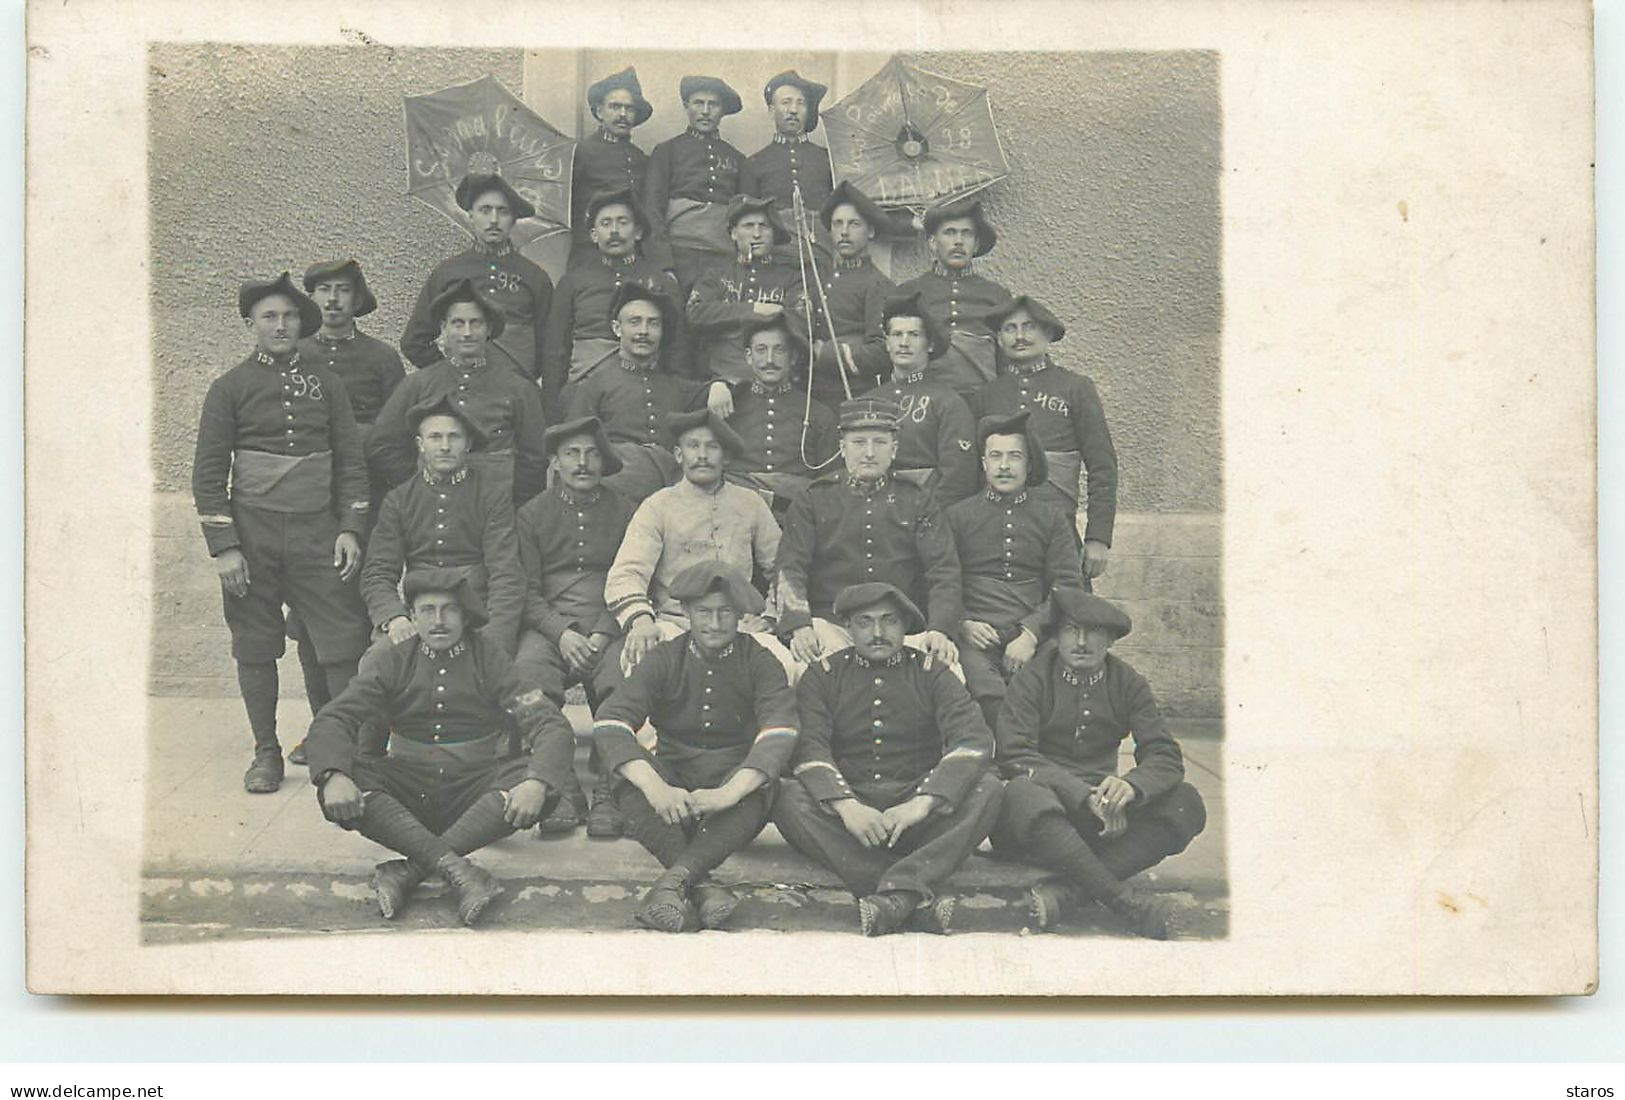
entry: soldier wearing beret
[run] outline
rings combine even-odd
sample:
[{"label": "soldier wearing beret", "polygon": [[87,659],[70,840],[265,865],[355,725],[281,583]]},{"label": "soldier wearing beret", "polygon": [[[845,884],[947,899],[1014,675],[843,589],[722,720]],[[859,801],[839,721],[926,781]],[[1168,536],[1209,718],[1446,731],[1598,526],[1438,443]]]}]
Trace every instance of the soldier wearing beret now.
[{"label": "soldier wearing beret", "polygon": [[907,641],[957,669],[957,649],[948,634],[957,630],[961,616],[960,568],[949,534],[923,488],[894,478],[888,473],[896,452],[900,411],[895,403],[872,395],[843,403],[839,416],[840,445],[845,472],[818,478],[790,507],[779,552],[778,596],[782,609],[779,627],[789,638],[794,659],[808,665],[852,643],[833,615],[836,598],[849,585],[889,578],[913,601],[927,603],[925,629]]},{"label": "soldier wearing beret", "polygon": [[[593,737],[605,766],[620,778],[614,790],[631,834],[666,868],[642,900],[636,914],[640,924],[669,932],[721,927],[738,903],[734,893],[707,880],[710,872],[762,831],[781,770],[795,747],[798,723],[795,698],[781,665],[760,643],[761,637],[739,631],[740,618],[762,612],[762,598],[739,571],[722,561],[698,561],[674,577],[668,594],[680,604],[689,629],[658,645],[639,662],[626,683],[597,714]],[[653,752],[644,750],[636,735],[647,721],[655,728]]]},{"label": "soldier wearing beret", "polygon": [[475,237],[472,247],[438,264],[430,273],[404,331],[401,345],[404,356],[419,368],[430,366],[443,356],[434,345],[441,327],[433,306],[453,285],[470,280],[502,315],[505,322],[490,335],[492,360],[533,381],[540,376],[544,353],[544,325],[551,303],[554,283],[544,270],[518,252],[510,238],[516,219],[535,217],[535,207],[498,175],[470,174],[461,181],[455,193],[456,203],[471,216]]},{"label": "soldier wearing beret", "polygon": [[931,360],[948,351],[946,332],[926,313],[918,292],[890,296],[882,306],[882,329],[891,369],[890,379],[871,392],[897,403],[901,413],[894,475],[925,487],[937,507],[946,508],[975,492],[977,481],[977,457],[973,449],[975,422],[969,407]]},{"label": "soldier wearing beret", "polygon": [[[541,383],[545,408],[563,409],[567,390],[602,365],[613,362],[619,352],[619,343],[610,327],[609,302],[620,287],[631,281],[676,299],[679,290],[675,276],[641,252],[652,227],[630,188],[621,188],[592,195],[585,208],[590,242],[597,247],[589,258],[572,265],[558,284],[546,327],[547,346]],[[672,368],[680,370],[683,364],[674,361]],[[674,350],[682,345],[680,339],[673,344]]]},{"label": "soldier wearing beret", "polygon": [[820,402],[810,400],[797,378],[804,378],[808,360],[806,340],[789,318],[783,313],[747,323],[742,340],[752,380],[733,386],[733,411],[727,422],[743,440],[743,454],[728,464],[728,479],[763,493],[780,512],[834,459],[839,445],[834,412]]},{"label": "soldier wearing beret", "polygon": [[[307,740],[312,780],[325,817],[406,857],[379,864],[374,883],[380,914],[388,920],[400,914],[418,883],[437,872],[456,890],[460,920],[471,927],[502,892],[501,884],[467,855],[537,821],[556,798],[574,746],[571,726],[538,686],[522,681],[502,650],[474,631],[485,622],[485,611],[462,572],[434,569],[409,572],[402,587],[416,633],[394,644],[315,718]],[[387,758],[366,759],[355,752],[362,724],[381,714],[394,731]],[[515,756],[511,746],[516,732],[525,751]]]},{"label": "soldier wearing beret", "polygon": [[[1093,902],[1104,904],[1138,934],[1159,939],[1180,933],[1185,911],[1175,898],[1134,889],[1126,880],[1186,848],[1205,826],[1205,807],[1196,789],[1185,782],[1182,751],[1168,731],[1146,679],[1107,650],[1132,629],[1129,617],[1107,601],[1076,588],[1059,588],[1050,599],[1056,635],[1013,680],[998,722],[996,760],[1007,782],[1003,809],[992,837],[997,851],[1060,873],[1034,887],[1028,903],[1038,926],[1049,929],[1070,909]],[[1120,743],[1133,736],[1135,767],[1117,776]]]},{"label": "soldier wearing beret", "polygon": [[633,130],[653,116],[653,106],[644,96],[634,67],[628,67],[590,84],[585,95],[588,107],[599,126],[576,143],[572,175],[572,246],[567,263],[567,273],[583,262],[590,261],[602,248],[590,236],[594,218],[588,207],[589,202],[600,193],[628,191],[641,196],[646,185],[649,156],[632,141]]},{"label": "soldier wearing beret", "polygon": [[[782,222],[811,245],[817,243],[820,264],[829,260],[828,241],[816,241],[812,214],[820,209],[834,187],[828,149],[811,141],[808,135],[818,127],[820,105],[829,87],[803,77],[793,69],[773,76],[764,87],[764,99],[772,118],[775,132],[768,144],[745,159],[740,175],[740,192],[771,199]],[[797,226],[793,200],[795,191],[799,188],[807,221]],[[776,257],[782,262],[796,263],[798,250],[792,246],[781,246]]]},{"label": "soldier wearing beret", "polygon": [[447,358],[415,372],[398,386],[383,409],[368,441],[368,460],[375,474],[394,486],[415,476],[419,459],[414,434],[406,418],[409,410],[447,400],[476,430],[480,440],[469,455],[469,464],[508,484],[517,506],[545,486],[546,456],[542,441],[547,424],[538,388],[488,356],[491,339],[505,332],[506,317],[470,280],[463,279],[450,286],[431,303],[428,315],[440,332]]},{"label": "soldier wearing beret", "polygon": [[[675,485],[657,491],[637,507],[605,581],[604,599],[625,635],[616,652],[623,673],[629,673],[661,641],[689,629],[679,599],[672,594],[672,585],[692,564],[720,561],[744,576],[772,577],[780,544],[780,530],[769,506],[758,493],[725,481],[726,467],[742,455],[744,443],[722,418],[707,409],[664,416],[663,427],[683,476]],[[779,658],[792,675],[797,671],[787,651],[771,633],[771,623],[754,612],[742,619],[740,629],[764,636],[759,643]]]},{"label": "soldier wearing beret", "polygon": [[989,312],[1012,298],[1009,290],[975,272],[972,262],[995,248],[996,232],[983,215],[981,203],[961,201],[929,208],[924,215],[927,251],[931,259],[930,270],[898,287],[901,294],[919,293],[925,310],[948,331],[949,343],[937,370],[966,400],[996,376],[995,344],[984,320]]},{"label": "soldier wearing beret", "polygon": [[1030,660],[1047,625],[1049,593],[1061,587],[1082,588],[1076,529],[1071,512],[1034,496],[1032,490],[1046,480],[1045,459],[1030,429],[1027,413],[983,417],[976,430],[984,477],[984,490],[950,507],[945,514],[962,570],[964,611],[960,652],[967,686],[993,729],[1006,691],[1006,680]]},{"label": "soldier wearing beret", "polygon": [[615,291],[608,306],[610,327],[620,345],[619,355],[613,362],[598,369],[572,390],[569,418],[595,417],[600,421],[623,468],[606,482],[610,487],[635,505],[676,478],[678,470],[659,424],[663,415],[707,406],[724,415],[731,411],[731,396],[721,381],[697,381],[678,376],[663,358],[680,325],[676,305],[665,294],[629,281]]},{"label": "soldier wearing beret", "polygon": [[[621,632],[604,599],[605,578],[623,540],[634,506],[602,483],[622,467],[598,419],[587,416],[550,427],[545,438],[553,477],[551,486],[518,511],[520,551],[527,582],[522,631],[515,665],[529,682],[539,683],[556,705],[563,706],[565,689],[574,682],[586,686],[589,705],[596,707],[607,699],[620,679],[616,662],[605,655]],[[608,774],[603,772],[590,806],[572,769],[556,806],[538,828],[543,833],[566,833],[586,819],[589,837],[612,838],[622,835],[621,819],[608,794]]]},{"label": "soldier wearing beret", "polygon": [[879,206],[845,180],[835,187],[819,210],[820,221],[833,243],[834,259],[820,268],[823,295],[808,295],[808,307],[814,311],[816,336],[812,384],[814,398],[834,408],[847,397],[861,395],[881,385],[890,368],[880,317],[886,300],[895,291],[895,284],[874,264],[869,248],[875,240],[895,235],[894,222]]},{"label": "soldier wearing beret", "polygon": [[996,335],[1006,364],[998,378],[977,394],[977,408],[982,415],[1028,412],[1033,433],[1045,450],[1049,471],[1045,493],[1073,510],[1079,509],[1079,472],[1086,474],[1084,566],[1087,578],[1098,577],[1107,567],[1116,511],[1117,458],[1099,395],[1091,379],[1056,364],[1049,348],[1065,336],[1065,327],[1042,303],[1024,295],[987,314],[986,324]]},{"label": "soldier wearing beret", "polygon": [[695,282],[687,300],[687,318],[693,333],[695,370],[704,377],[716,377],[733,384],[749,379],[741,339],[745,323],[791,311],[805,325],[801,282],[797,268],[776,263],[771,254],[773,246],[791,240],[772,208],[771,200],[738,194],[729,201],[725,224],[737,250],[731,263],[713,267]]},{"label": "soldier wearing beret", "polygon": [[740,191],[739,180],[744,156],[718,134],[720,120],[743,109],[738,93],[718,77],[692,75],[681,78],[679,92],[689,123],[684,132],[656,146],[650,156],[644,206],[656,223],[656,242],[665,249],[669,247],[683,296],[711,264],[723,262],[735,251],[725,227],[726,203]]},{"label": "soldier wearing beret", "polygon": [[857,898],[862,934],[880,935],[904,929],[947,933],[955,901],[940,889],[988,834],[997,818],[1002,784],[990,770],[993,738],[977,707],[950,670],[904,645],[904,637],[925,627],[921,613],[901,591],[885,582],[869,582],[843,589],[835,609],[854,641],[851,647],[807,669],[796,690],[802,730],[792,762],[793,779],[782,783],[774,823],[795,848],[833,870]]},{"label": "soldier wearing beret", "polygon": [[285,774],[276,727],[278,680],[276,661],[285,651],[285,603],[300,616],[330,695],[347,685],[367,642],[367,617],[354,581],[361,566],[361,536],[371,506],[359,435],[343,382],[328,368],[303,360],[296,343],[321,327],[321,311],[284,273],[275,280],[245,283],[238,294],[239,312],[257,345],[252,354],[210,384],[201,410],[192,477],[193,496],[203,534],[219,576],[238,680],[254,742],[254,758],[243,779],[250,793],[275,792]]}]

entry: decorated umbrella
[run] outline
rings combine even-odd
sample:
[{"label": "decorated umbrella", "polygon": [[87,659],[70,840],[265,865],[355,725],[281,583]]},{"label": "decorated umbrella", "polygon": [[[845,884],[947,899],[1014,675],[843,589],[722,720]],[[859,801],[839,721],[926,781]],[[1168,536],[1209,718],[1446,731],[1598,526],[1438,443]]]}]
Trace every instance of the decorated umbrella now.
[{"label": "decorated umbrella", "polygon": [[511,238],[520,249],[537,239],[569,229],[570,192],[575,144],[520,101],[492,75],[426,95],[405,97],[408,191],[472,234],[470,218],[456,203],[454,193],[460,180],[470,173],[499,175],[536,208],[536,216],[517,221]]},{"label": "decorated umbrella", "polygon": [[835,181],[848,181],[884,207],[918,210],[969,195],[1005,178],[1011,170],[999,140],[986,89],[933,73],[894,57],[870,79],[820,115],[826,127]]}]

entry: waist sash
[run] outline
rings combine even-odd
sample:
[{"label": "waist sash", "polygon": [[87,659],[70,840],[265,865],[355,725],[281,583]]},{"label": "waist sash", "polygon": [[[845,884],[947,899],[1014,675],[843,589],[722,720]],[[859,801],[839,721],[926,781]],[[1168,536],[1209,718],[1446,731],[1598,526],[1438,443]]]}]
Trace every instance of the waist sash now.
[{"label": "waist sash", "polygon": [[934,369],[961,394],[974,391],[996,377],[996,358],[993,338],[989,335],[978,335],[955,329],[950,335],[949,347],[939,359]]},{"label": "waist sash", "polygon": [[700,202],[692,199],[673,198],[668,201],[666,213],[668,242],[672,247],[682,247],[731,255],[736,252],[736,246],[727,233],[725,204]]},{"label": "waist sash", "polygon": [[1082,460],[1081,453],[1076,451],[1053,451],[1046,450],[1045,454],[1048,470],[1047,482],[1063,493],[1076,506],[1080,497],[1080,476],[1082,472]]},{"label": "waist sash", "polygon": [[328,450],[301,456],[280,455],[250,450],[236,450],[234,454],[230,495],[236,501],[269,511],[287,514],[304,514],[329,510],[332,505],[332,454]]},{"label": "waist sash", "polygon": [[498,732],[468,740],[453,742],[415,741],[397,732],[390,739],[388,755],[408,763],[436,765],[445,763],[448,758],[458,763],[471,764],[489,764],[499,762],[507,755],[509,736],[506,732]]},{"label": "waist sash", "polygon": [[577,338],[573,342],[566,384],[575,384],[585,379],[599,367],[615,358],[620,348],[618,341],[605,338]]}]

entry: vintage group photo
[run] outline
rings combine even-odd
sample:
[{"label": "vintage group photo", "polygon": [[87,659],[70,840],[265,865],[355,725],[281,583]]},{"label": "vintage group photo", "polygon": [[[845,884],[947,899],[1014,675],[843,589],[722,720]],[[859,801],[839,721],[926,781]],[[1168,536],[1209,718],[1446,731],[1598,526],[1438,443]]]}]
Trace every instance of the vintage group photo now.
[{"label": "vintage group photo", "polygon": [[154,601],[140,911],[145,946],[327,934],[559,931],[639,935],[1041,936],[1099,940],[1223,940],[1229,930],[1224,758],[1221,399],[1220,54],[1196,50],[1029,53],[426,48],[360,42],[346,47],[157,43],[148,47]]}]

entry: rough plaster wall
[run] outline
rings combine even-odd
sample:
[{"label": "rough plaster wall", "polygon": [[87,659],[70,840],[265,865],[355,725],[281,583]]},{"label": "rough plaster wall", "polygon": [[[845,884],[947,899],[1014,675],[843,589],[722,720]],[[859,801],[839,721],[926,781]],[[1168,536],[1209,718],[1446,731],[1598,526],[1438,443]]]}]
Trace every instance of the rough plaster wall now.
[{"label": "rough plaster wall", "polygon": [[251,349],[234,303],[242,280],[291,269],[296,277],[315,260],[353,255],[360,259],[381,307],[360,323],[365,331],[394,344],[431,265],[466,245],[467,236],[426,205],[405,195],[404,95],[429,92],[491,73],[518,94],[522,51],[365,48],[286,48],[164,44],[149,51],[149,103],[156,478],[161,489],[187,488],[198,415],[207,384]]},{"label": "rough plaster wall", "polygon": [[[929,53],[903,56],[915,64],[987,87],[1013,175],[987,192],[985,208],[1000,236],[996,249],[978,263],[984,273],[1017,293],[1030,292],[1051,307],[1069,328],[1057,360],[1092,377],[1101,393],[1120,459],[1119,510],[1159,512],[1216,511],[1222,507],[1219,422],[1221,305],[1219,180],[1221,148],[1217,53],[1183,51],[1150,53]],[[897,251],[893,275],[901,281],[924,270],[924,254],[915,246]]]}]

